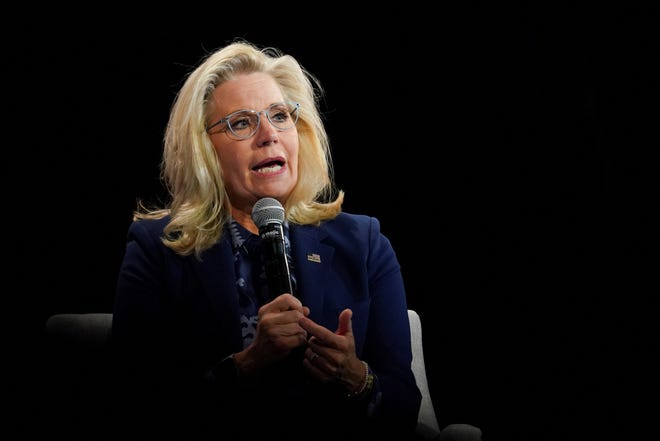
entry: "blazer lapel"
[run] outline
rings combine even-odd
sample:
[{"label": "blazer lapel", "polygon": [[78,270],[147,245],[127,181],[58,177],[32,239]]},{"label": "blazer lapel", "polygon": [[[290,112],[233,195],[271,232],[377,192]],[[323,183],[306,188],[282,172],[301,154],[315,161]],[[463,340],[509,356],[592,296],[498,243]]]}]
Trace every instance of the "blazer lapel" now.
[{"label": "blazer lapel", "polygon": [[[311,318],[319,323],[324,324],[323,304],[328,287],[328,278],[335,249],[322,243],[326,235],[320,228],[292,225],[290,232],[293,265],[297,280],[298,292],[294,293],[311,311]],[[218,317],[217,323],[223,335],[232,335],[232,344],[238,349],[242,348],[241,326],[238,311],[238,293],[235,281],[234,261],[229,236],[225,233],[220,242],[205,253],[201,262],[195,260],[194,269],[214,311],[214,316]]]},{"label": "blazer lapel", "polygon": [[304,305],[309,307],[311,311],[311,318],[317,321],[322,320],[324,299],[328,285],[327,280],[331,263],[334,255],[334,248],[321,243],[326,235],[321,229],[306,226],[292,225],[290,229],[290,237],[292,245],[292,255],[294,270],[297,279],[298,293],[294,293],[301,300]]}]

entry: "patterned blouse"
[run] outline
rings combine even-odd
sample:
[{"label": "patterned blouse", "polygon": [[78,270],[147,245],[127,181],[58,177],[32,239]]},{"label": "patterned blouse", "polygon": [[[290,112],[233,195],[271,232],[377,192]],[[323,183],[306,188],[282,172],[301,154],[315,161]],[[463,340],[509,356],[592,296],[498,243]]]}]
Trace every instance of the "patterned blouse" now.
[{"label": "patterned blouse", "polygon": [[[243,347],[247,347],[255,338],[259,307],[273,299],[269,291],[264,265],[260,236],[252,233],[232,219],[228,226],[228,230],[231,237],[235,264],[236,280],[239,296],[240,319],[242,327]],[[283,226],[285,242],[285,247],[291,273],[292,284],[295,292],[296,288],[296,281],[291,259],[288,222],[284,221]]]}]

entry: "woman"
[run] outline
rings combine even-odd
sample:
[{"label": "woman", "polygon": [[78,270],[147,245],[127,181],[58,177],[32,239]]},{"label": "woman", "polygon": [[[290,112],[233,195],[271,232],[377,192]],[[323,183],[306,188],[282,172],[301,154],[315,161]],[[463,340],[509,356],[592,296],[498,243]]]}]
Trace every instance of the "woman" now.
[{"label": "woman", "polygon": [[[293,58],[272,48],[261,49],[247,41],[235,41],[207,56],[187,78],[175,100],[165,134],[162,174],[172,199],[165,208],[148,209],[140,204],[128,233],[126,253],[119,273],[114,310],[113,333],[121,376],[116,393],[121,400],[119,419],[149,433],[178,434],[190,440],[191,431],[224,439],[381,439],[413,435],[421,397],[411,369],[410,335],[404,286],[395,253],[373,217],[345,213],[341,210],[344,194],[334,187],[329,141],[317,107],[322,91],[320,83]],[[263,240],[252,216],[254,204],[265,198],[275,199],[285,209],[282,230],[293,292],[271,292],[263,264]]]}]

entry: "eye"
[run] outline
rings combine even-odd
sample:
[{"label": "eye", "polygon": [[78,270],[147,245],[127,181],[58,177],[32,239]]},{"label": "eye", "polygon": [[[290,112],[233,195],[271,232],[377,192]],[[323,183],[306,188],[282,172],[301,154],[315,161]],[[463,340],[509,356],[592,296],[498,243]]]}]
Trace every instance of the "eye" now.
[{"label": "eye", "polygon": [[280,105],[271,109],[269,113],[272,121],[282,122],[286,122],[290,117],[289,110],[284,106]]},{"label": "eye", "polygon": [[256,124],[255,120],[255,116],[252,114],[245,113],[241,113],[235,115],[228,121],[232,129],[237,130],[243,130],[248,129],[252,126]]}]

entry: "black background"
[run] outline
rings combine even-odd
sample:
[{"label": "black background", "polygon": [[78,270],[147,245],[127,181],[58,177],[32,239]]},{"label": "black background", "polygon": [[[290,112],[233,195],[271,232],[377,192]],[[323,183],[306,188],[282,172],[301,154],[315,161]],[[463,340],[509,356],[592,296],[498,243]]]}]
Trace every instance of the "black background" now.
[{"label": "black background", "polygon": [[490,5],[474,2],[429,10],[411,7],[362,11],[330,5],[313,14],[273,13],[287,6],[189,5],[198,11],[161,11],[138,17],[134,11],[48,11],[5,18],[16,21],[13,32],[4,30],[4,119],[5,261],[9,263],[5,293],[10,398],[23,426],[31,424],[29,412],[21,412],[35,396],[27,393],[42,362],[36,348],[47,316],[59,312],[110,312],[126,233],[137,198],[154,200],[164,195],[158,177],[162,135],[173,98],[184,77],[206,53],[239,36],[289,52],[320,79],[326,90],[323,108],[334,156],[337,184],[347,192],[345,210],[377,216],[396,249],[407,285],[409,303],[422,317],[428,376],[440,425],[463,421],[483,428],[484,440],[617,439],[621,434],[647,436],[657,432],[657,286],[658,13],[655,7],[625,2],[625,6]]}]

